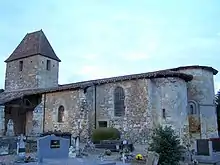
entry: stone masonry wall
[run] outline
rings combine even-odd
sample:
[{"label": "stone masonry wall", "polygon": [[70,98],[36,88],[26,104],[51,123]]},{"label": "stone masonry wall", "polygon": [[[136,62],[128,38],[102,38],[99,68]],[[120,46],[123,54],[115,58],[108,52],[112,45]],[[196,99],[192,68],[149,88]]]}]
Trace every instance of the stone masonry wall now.
[{"label": "stone masonry wall", "polygon": [[[108,121],[108,127],[112,126],[119,129],[122,133],[123,137],[125,137],[135,142],[142,143],[146,142],[150,134],[151,129],[155,127],[160,124],[165,125],[172,125],[176,132],[180,135],[182,139],[188,138],[188,129],[187,106],[187,92],[186,83],[184,80],[177,78],[163,78],[159,79],[155,79],[153,80],[147,79],[127,81],[116,83],[112,83],[101,85],[96,87],[96,95],[97,127],[99,121]],[[118,86],[123,87],[125,94],[125,117],[114,117],[114,89]],[[94,87],[92,87],[87,90],[87,101],[91,110],[91,115],[90,126],[95,122],[94,109]],[[163,107],[166,111],[166,119],[162,119],[162,111]]]},{"label": "stone masonry wall", "polygon": [[[81,139],[83,139],[87,138],[88,134],[88,129],[87,131],[88,123],[87,117],[85,112],[82,112],[81,105],[82,107],[82,100],[85,96],[83,92],[83,90],[76,90],[74,91],[66,91],[60,92],[48,93],[46,94],[45,111],[45,131],[54,131],[55,128],[62,131],[63,132],[70,132],[75,136],[77,136],[79,132],[78,125],[78,119],[82,120],[81,128],[82,130],[81,135]],[[64,105],[64,122],[59,124],[58,119],[58,109],[60,105]]]},{"label": "stone masonry wall", "polygon": [[[34,108],[34,110],[29,112],[30,115],[29,116],[31,122],[30,123],[32,124],[32,128],[30,129],[26,129],[28,130],[27,134],[28,133],[32,135],[36,135],[35,136],[40,134],[43,133],[43,129],[44,125],[43,127],[44,122],[43,124],[44,118],[44,100],[43,102],[45,95],[43,95],[42,98],[42,102]],[[26,126],[28,126],[27,124]]]},{"label": "stone masonry wall", "polygon": [[[38,84],[38,88],[41,88],[54,87],[58,86],[58,82],[59,68],[59,62],[48,58],[43,56],[38,56],[39,63],[38,66],[38,73],[37,78]],[[48,71],[46,68],[46,64],[47,60],[50,60],[51,62],[51,69]]]},{"label": "stone masonry wall", "polygon": [[[160,125],[165,126],[165,125],[170,126],[174,127],[173,128],[180,137],[183,140],[187,140],[189,136],[188,131],[189,125],[188,121],[187,106],[187,90],[186,83],[184,80],[177,78],[159,78],[155,79],[152,79],[151,81],[152,95],[150,95],[151,104],[152,106],[151,113],[153,117],[154,121],[154,127],[160,124]],[[165,116],[163,116],[164,111],[165,112]]]},{"label": "stone masonry wall", "polygon": [[[122,132],[122,136],[131,140],[134,142],[146,142],[149,130],[147,129],[153,119],[148,118],[149,107],[148,80],[133,80],[131,81],[127,81],[116,83],[110,83],[98,86],[97,87],[97,127],[98,125],[98,121],[107,121],[110,128],[112,126],[118,129]],[[114,89],[118,86],[123,87],[125,94],[125,116],[119,117],[114,116]]]},{"label": "stone masonry wall", "polygon": [[[51,70],[49,71],[46,70],[46,60],[49,59],[43,56],[38,55],[34,56],[33,56],[19,60],[12,61],[8,63],[7,63],[6,67],[5,84],[5,90],[11,91],[12,90],[22,89],[33,88],[40,88],[57,86],[58,84],[58,79],[59,63],[54,60],[50,59],[51,61]],[[19,61],[23,60],[23,70],[19,72]]]},{"label": "stone masonry wall", "polygon": [[194,79],[187,84],[188,88],[188,97],[189,101],[192,100],[197,102],[199,106],[198,109],[199,113],[200,111],[201,132],[201,138],[218,137],[217,126],[217,119],[216,108],[214,103],[215,95],[214,90],[214,86],[213,73],[202,69],[188,69],[184,70],[179,71],[181,72],[191,74],[193,75]]}]

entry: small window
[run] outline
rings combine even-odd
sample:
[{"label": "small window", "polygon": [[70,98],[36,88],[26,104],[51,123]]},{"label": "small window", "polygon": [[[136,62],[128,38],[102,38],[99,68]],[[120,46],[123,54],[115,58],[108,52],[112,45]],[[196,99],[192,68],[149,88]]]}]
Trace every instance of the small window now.
[{"label": "small window", "polygon": [[22,71],[23,69],[23,61],[19,61],[19,71]]},{"label": "small window", "polygon": [[60,123],[64,122],[64,106],[60,105],[62,106],[59,106],[58,111],[58,122]]},{"label": "small window", "polygon": [[163,119],[166,119],[166,113],[165,109],[162,109],[162,115]]},{"label": "small window", "polygon": [[48,71],[51,70],[51,62],[52,61],[48,60],[47,59],[46,68]]},{"label": "small window", "polygon": [[197,102],[193,101],[190,101],[189,104],[189,114],[192,115],[198,114],[198,107]]},{"label": "small window", "polygon": [[189,100],[188,107],[188,114],[191,115],[199,115],[199,111],[198,107],[199,107],[197,102],[193,100],[191,100],[190,102]]},{"label": "small window", "polygon": [[107,127],[107,121],[99,121],[98,124],[99,122],[99,127]]}]

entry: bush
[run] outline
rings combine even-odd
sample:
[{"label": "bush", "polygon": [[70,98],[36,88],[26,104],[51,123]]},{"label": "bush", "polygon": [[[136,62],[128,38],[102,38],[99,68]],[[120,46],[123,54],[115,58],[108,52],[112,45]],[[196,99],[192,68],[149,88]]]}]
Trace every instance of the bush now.
[{"label": "bush", "polygon": [[116,128],[112,128],[110,127],[108,128],[99,128],[94,130],[92,136],[92,141],[94,142],[98,142],[102,140],[119,140],[120,138],[120,133]]},{"label": "bush", "polygon": [[152,136],[152,141],[149,145],[149,150],[157,152],[160,155],[158,164],[163,165],[174,165],[179,164],[179,162],[183,153],[182,148],[184,148],[180,145],[180,141],[178,136],[174,134],[176,133],[174,131],[171,127],[167,127],[163,128],[160,125],[160,127],[154,130],[154,134]]}]

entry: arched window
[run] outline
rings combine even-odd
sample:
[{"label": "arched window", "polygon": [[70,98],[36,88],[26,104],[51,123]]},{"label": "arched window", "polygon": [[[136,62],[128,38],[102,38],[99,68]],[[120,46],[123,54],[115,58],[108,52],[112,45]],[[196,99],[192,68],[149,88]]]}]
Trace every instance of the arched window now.
[{"label": "arched window", "polygon": [[114,115],[120,117],[120,116],[124,116],[125,114],[125,107],[124,102],[125,98],[124,89],[121,87],[117,87],[116,89],[115,87],[114,96]]},{"label": "arched window", "polygon": [[64,107],[62,104],[60,107],[59,105],[58,112],[58,122],[62,123],[63,121],[64,123]]},{"label": "arched window", "polygon": [[198,114],[198,106],[196,102],[194,101],[190,101],[189,104],[189,114],[192,115]]}]

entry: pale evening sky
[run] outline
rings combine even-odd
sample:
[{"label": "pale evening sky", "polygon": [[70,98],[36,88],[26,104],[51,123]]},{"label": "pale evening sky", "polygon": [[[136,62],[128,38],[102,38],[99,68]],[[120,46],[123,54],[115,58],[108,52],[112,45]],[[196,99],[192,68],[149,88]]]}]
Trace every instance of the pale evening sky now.
[{"label": "pale evening sky", "polygon": [[[34,1],[24,0],[18,1],[10,0],[6,1],[0,0],[0,88],[4,88],[4,81],[5,67],[4,60],[8,57],[23,38],[26,33],[42,29],[46,35],[58,56],[62,61],[60,65],[59,84],[92,79],[122,75],[127,74],[139,73],[187,65],[208,65],[220,70],[220,0],[117,0],[67,0],[63,1],[55,0],[42,0]],[[220,77],[218,74],[215,78],[216,89],[220,89]]]}]

